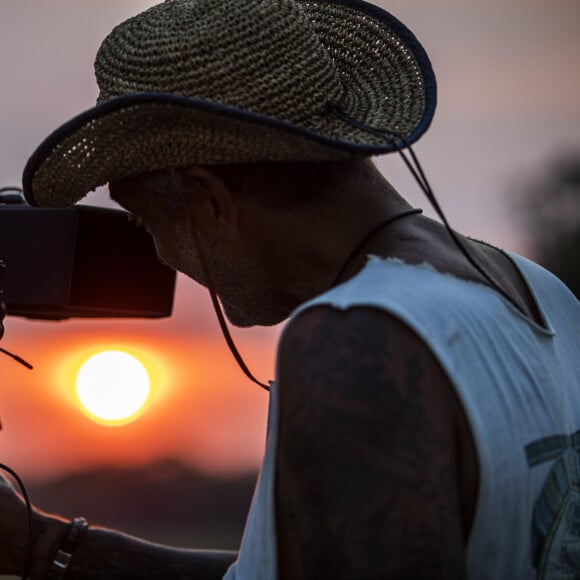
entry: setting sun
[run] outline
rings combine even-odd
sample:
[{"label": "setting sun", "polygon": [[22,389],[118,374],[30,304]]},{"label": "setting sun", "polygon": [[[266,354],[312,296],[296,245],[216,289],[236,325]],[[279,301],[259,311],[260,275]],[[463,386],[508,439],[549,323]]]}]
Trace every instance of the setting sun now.
[{"label": "setting sun", "polygon": [[123,425],[135,420],[143,411],[150,394],[150,379],[147,371],[141,362],[133,356],[123,351],[110,350],[98,353],[85,361],[78,372],[76,380],[76,392],[84,413],[93,420],[103,425],[114,426]]}]

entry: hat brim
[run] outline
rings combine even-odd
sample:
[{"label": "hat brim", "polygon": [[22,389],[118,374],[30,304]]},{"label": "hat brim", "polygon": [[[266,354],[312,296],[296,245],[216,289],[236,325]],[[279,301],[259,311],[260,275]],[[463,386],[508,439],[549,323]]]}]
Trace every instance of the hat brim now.
[{"label": "hat brim", "polygon": [[[28,203],[35,206],[64,207],[75,203],[90,191],[106,183],[148,171],[198,164],[247,163],[266,161],[315,161],[344,159],[354,155],[377,155],[391,152],[402,145],[365,129],[363,125],[375,126],[373,117],[358,119],[358,126],[339,116],[329,107],[306,118],[289,121],[207,100],[166,93],[133,93],[113,98],[78,115],[48,136],[29,159],[23,174],[23,191]],[[392,46],[401,52],[392,57],[398,67],[396,81],[402,86],[410,80],[401,77],[406,73],[414,84],[415,95],[400,93],[400,103],[391,94],[389,105],[404,121],[410,97],[418,98],[416,87],[420,87],[421,113],[411,128],[399,128],[400,119],[391,126],[374,128],[401,131],[406,145],[414,142],[429,128],[436,105],[436,82],[428,57],[414,35],[393,16],[377,7],[358,0],[320,0],[307,6],[317,6],[310,16],[314,20],[331,11],[334,20],[354,11],[389,31],[396,39]],[[398,65],[409,57],[415,60],[407,72]],[[343,62],[343,67],[352,80],[352,67]]]}]

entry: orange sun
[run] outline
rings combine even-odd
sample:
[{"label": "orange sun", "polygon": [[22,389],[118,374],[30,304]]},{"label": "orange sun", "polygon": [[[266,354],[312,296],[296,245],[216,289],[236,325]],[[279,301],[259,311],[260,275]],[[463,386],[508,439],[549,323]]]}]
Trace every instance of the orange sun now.
[{"label": "orange sun", "polygon": [[150,380],[149,375],[143,364],[135,357],[125,352],[116,350],[107,350],[92,356],[83,363],[77,375],[76,382],[76,392],[83,411],[90,419],[103,425],[112,426],[124,425],[133,421],[142,414],[149,398],[150,390]]}]

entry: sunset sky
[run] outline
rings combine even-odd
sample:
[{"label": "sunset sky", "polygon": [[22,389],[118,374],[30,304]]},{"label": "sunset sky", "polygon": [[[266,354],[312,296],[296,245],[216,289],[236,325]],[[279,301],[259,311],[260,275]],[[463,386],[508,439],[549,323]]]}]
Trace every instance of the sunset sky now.
[{"label": "sunset sky", "polygon": [[[36,369],[29,371],[5,357],[0,357],[0,458],[28,478],[44,478],[102,463],[137,464],[164,457],[177,457],[210,472],[224,472],[258,468],[263,448],[268,395],[242,376],[220,335],[206,292],[179,276],[173,318],[149,321],[34,322],[11,317],[5,321],[6,333],[1,345],[31,361]],[[529,251],[515,192],[538,176],[554,157],[580,148],[580,3],[573,0],[391,0],[378,3],[404,21],[415,32],[431,56],[439,85],[439,106],[431,130],[415,148],[437,195],[456,229],[525,254]],[[92,106],[97,95],[91,67],[98,44],[115,24],[156,2],[141,0],[50,0],[0,0],[0,186],[18,184],[27,158],[46,135],[74,115]],[[153,382],[153,401],[137,422],[112,429],[93,423],[80,412],[73,397],[74,373],[87,356],[105,348],[123,348],[141,357],[150,370]],[[276,338],[281,328],[235,331],[236,340],[254,373],[263,381],[273,377]],[[405,197],[432,214],[397,157],[379,158],[378,165]],[[88,202],[102,203],[103,196],[96,194]]]}]

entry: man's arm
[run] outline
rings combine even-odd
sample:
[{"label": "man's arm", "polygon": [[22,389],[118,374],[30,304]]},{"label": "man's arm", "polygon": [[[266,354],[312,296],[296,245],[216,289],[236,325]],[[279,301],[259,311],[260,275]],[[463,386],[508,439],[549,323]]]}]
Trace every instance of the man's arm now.
[{"label": "man's arm", "polygon": [[[237,558],[237,552],[221,551],[201,551],[173,548],[149,542],[116,531],[91,526],[81,539],[66,572],[66,580],[118,579],[122,580],[143,579],[216,580],[222,578],[230,564]],[[6,481],[2,479],[0,486],[0,574],[22,575],[28,559],[26,551],[27,538],[26,515],[23,500]],[[62,542],[70,522],[66,520],[35,509],[34,516],[35,522],[34,529],[35,535],[33,564],[30,577],[38,580],[46,578],[50,564]]]},{"label": "man's arm", "polygon": [[230,564],[237,558],[237,553],[226,551],[207,551],[172,548],[148,542],[117,532],[101,528],[92,528],[84,538],[73,558],[66,578],[83,580],[110,579],[128,580],[148,578],[152,579],[193,580],[217,580],[222,578]]},{"label": "man's arm", "polygon": [[276,520],[278,540],[279,579],[288,580],[325,578],[357,580],[454,579],[464,577],[464,545],[458,486],[454,407],[456,403],[451,386],[430,351],[405,325],[387,314],[373,308],[357,308],[344,312],[320,307],[300,315],[286,331],[281,347],[279,384],[280,394],[280,416],[276,481]]}]

